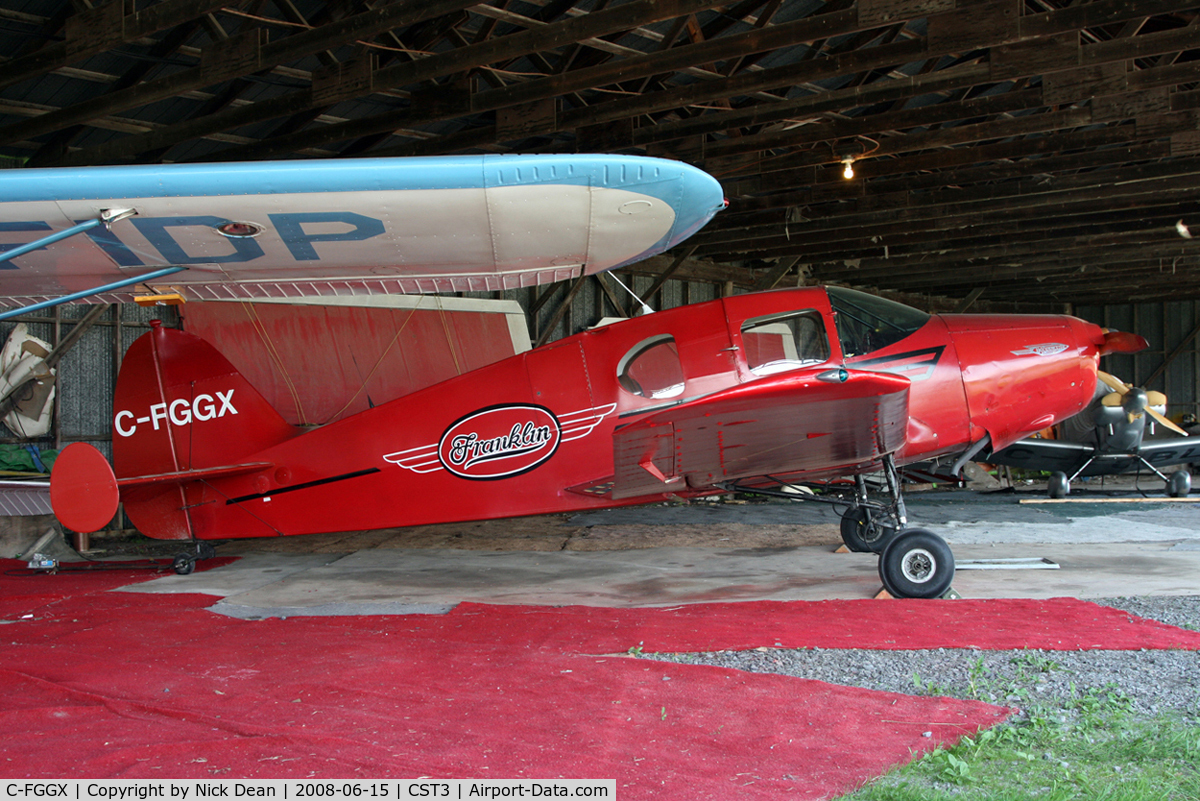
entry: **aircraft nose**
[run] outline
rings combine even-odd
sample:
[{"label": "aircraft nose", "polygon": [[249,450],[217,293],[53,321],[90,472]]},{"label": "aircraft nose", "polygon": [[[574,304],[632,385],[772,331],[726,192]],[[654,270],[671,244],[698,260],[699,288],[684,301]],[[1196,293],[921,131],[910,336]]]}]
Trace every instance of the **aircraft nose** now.
[{"label": "aircraft nose", "polygon": [[1140,415],[1145,412],[1148,405],[1148,396],[1145,390],[1136,387],[1129,390],[1125,395],[1122,405],[1127,413],[1131,415]]},{"label": "aircraft nose", "polygon": [[672,233],[668,249],[685,240],[701,228],[719,212],[730,205],[718,180],[702,170],[685,164],[676,164],[682,199],[679,204],[677,223]]},{"label": "aircraft nose", "polygon": [[1103,341],[1097,345],[1100,355],[1106,355],[1110,353],[1134,353],[1148,348],[1148,343],[1145,338],[1137,334],[1105,329],[1103,333]]}]

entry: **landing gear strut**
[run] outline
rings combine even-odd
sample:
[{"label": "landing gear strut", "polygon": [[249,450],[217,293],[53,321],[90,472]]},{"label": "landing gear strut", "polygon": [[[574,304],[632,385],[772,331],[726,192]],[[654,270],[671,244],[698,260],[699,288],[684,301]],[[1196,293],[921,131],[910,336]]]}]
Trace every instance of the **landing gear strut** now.
[{"label": "landing gear strut", "polygon": [[[1116,454],[1123,459],[1134,458],[1165,482],[1165,491],[1168,496],[1174,498],[1187,496],[1191,489],[1191,473],[1187,470],[1178,470],[1167,476],[1139,454]],[[1047,486],[1048,496],[1052,499],[1062,499],[1069,495],[1071,482],[1082,474],[1093,462],[1100,461],[1105,457],[1112,458],[1114,454],[1103,454],[1090,457],[1073,475],[1069,476],[1064,472],[1058,471],[1051,473]]]},{"label": "landing gear strut", "polygon": [[177,575],[188,575],[194,572],[197,560],[215,558],[216,552],[212,545],[207,542],[195,541],[195,553],[183,552],[175,556],[172,563],[172,568]]},{"label": "landing gear strut", "polygon": [[893,459],[890,455],[884,458],[884,472],[891,503],[883,505],[873,503],[869,500],[865,481],[861,475],[854,476],[855,488],[853,505],[841,517],[840,532],[844,543],[851,552],[865,552],[882,553],[891,540],[907,524],[906,511],[899,488],[899,480]]},{"label": "landing gear strut", "polygon": [[[955,571],[954,557],[950,548],[943,539],[930,531],[920,528],[908,528],[906,510],[901,493],[899,476],[892,455],[883,456],[884,475],[889,498],[885,504],[869,501],[865,480],[860,476],[855,476],[855,491],[849,509],[841,514],[840,532],[846,547],[853,552],[871,552],[879,554],[879,575],[887,592],[897,598],[939,598],[950,590]],[[794,494],[767,488],[727,485],[726,489],[739,490],[804,502],[821,502],[838,506],[846,506],[845,498],[834,499],[804,494]]]}]

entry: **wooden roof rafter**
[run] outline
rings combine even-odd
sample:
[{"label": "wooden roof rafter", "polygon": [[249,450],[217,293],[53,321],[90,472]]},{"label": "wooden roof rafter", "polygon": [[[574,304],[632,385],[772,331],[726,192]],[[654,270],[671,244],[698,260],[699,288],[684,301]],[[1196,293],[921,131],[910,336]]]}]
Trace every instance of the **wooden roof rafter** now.
[{"label": "wooden roof rafter", "polygon": [[[723,181],[731,206],[694,240],[696,255],[680,263],[698,275],[745,275],[739,286],[755,286],[762,270],[805,269],[809,278],[921,293],[937,283],[968,296],[976,265],[986,265],[988,298],[1034,286],[1059,294],[1075,280],[1095,297],[1098,275],[1127,280],[1112,255],[1172,258],[1178,287],[1180,268],[1193,269],[1192,241],[1160,241],[1174,210],[1199,231],[1196,160],[1200,153],[1200,0],[1177,0],[623,0],[110,0],[77,14],[68,0],[0,0],[11,55],[0,72],[0,154],[36,165],[479,152],[621,151],[680,158],[702,166]],[[855,179],[843,179],[841,160],[854,155]]]}]

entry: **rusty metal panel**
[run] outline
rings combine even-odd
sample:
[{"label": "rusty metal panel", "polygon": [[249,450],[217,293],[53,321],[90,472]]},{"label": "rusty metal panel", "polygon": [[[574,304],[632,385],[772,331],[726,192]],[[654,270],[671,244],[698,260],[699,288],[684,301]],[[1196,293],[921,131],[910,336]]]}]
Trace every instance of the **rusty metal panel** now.
[{"label": "rusty metal panel", "polygon": [[[84,438],[105,437],[110,435],[113,390],[115,382],[112,338],[114,327],[96,325],[84,335],[58,365],[59,436],[64,443]],[[64,311],[63,316],[74,313],[73,309]],[[63,324],[61,334],[70,329]]]},{"label": "rusty metal panel", "polygon": [[1192,301],[1169,302],[1165,306],[1166,337],[1169,354],[1180,348],[1167,367],[1163,377],[1164,390],[1168,399],[1168,415],[1190,412],[1195,414],[1197,397],[1196,340],[1192,333],[1196,330],[1197,314],[1196,303]]},{"label": "rusty metal panel", "polygon": [[683,282],[678,280],[670,279],[663,286],[660,293],[660,309],[674,308],[683,305]]}]

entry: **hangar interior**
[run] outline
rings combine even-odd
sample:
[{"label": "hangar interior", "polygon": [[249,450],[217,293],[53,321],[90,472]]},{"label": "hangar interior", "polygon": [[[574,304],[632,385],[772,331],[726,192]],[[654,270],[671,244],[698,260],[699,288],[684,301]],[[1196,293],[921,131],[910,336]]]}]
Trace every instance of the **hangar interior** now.
[{"label": "hangar interior", "polygon": [[[1196,218],[1200,145],[1200,82],[1194,5],[1149,0],[1066,3],[1037,0],[953,0],[578,2],[307,2],[171,0],[103,3],[5,0],[0,11],[5,60],[0,76],[0,156],[8,169],[289,159],[415,156],[466,153],[629,153],[680,159],[718,178],[729,206],[685,245],[615,273],[657,309],[772,287],[833,283],[882,294],[930,311],[1065,312],[1144,336],[1151,346],[1140,354],[1110,356],[1107,369],[1132,384],[1166,392],[1171,416],[1200,412],[1200,374]],[[61,363],[52,430],[34,440],[44,449],[109,438],[107,411],[120,355],[152,316],[179,324],[175,308],[145,309],[127,303],[101,314]],[[544,344],[632,310],[635,304],[609,276],[590,276],[541,287],[457,295],[516,301],[525,310],[531,344]],[[55,345],[87,307],[67,306],[27,317],[30,332]]]},{"label": "hangar interior", "polygon": [[[695,164],[720,180],[730,206],[678,250],[632,265],[620,276],[658,309],[773,286],[833,283],[879,292],[932,311],[1064,311],[1146,336],[1151,348],[1133,357],[1113,356],[1110,371],[1135,384],[1167,392],[1171,413],[1199,412],[1195,241],[1200,98],[1195,4],[1152,1],[1069,3],[1034,0],[953,0],[577,2],[271,2],[6,0],[0,7],[4,67],[0,74],[0,154],[9,168],[475,153],[617,152],[663,156]],[[102,438],[113,360],[150,314],[132,307],[104,315],[62,366],[62,403],[51,444]],[[536,345],[630,310],[630,299],[608,279],[592,277],[534,289],[482,295],[519,301]],[[65,320],[84,314],[71,307],[30,321],[33,332],[54,343]]]},{"label": "hangar interior", "polygon": [[[929,312],[1068,314],[1148,340],[1145,351],[1108,355],[1101,368],[1136,386],[1166,392],[1168,416],[1200,415],[1200,6],[1189,0],[0,0],[0,254],[33,240],[41,228],[10,205],[3,188],[39,170],[474,155],[626,154],[682,161],[716,178],[729,205],[678,247],[613,271],[524,288],[425,295],[421,322],[409,297],[361,313],[362,337],[349,321],[324,343],[350,357],[314,379],[340,390],[318,410],[290,406],[310,342],[280,355],[264,321],[272,296],[166,305],[68,304],[0,320],[3,338],[20,326],[57,353],[56,397],[47,431],[0,430],[15,456],[88,442],[112,456],[114,387],[123,356],[154,321],[225,337],[223,348],[252,347],[289,423],[306,425],[372,406],[398,389],[370,383],[389,351],[428,384],[504,354],[557,341],[646,304],[659,311],[776,288],[836,285],[887,297]],[[622,799],[835,797],[873,781],[893,767],[1011,718],[1014,698],[952,698],[902,685],[874,688],[853,678],[901,649],[947,662],[951,656],[1043,652],[1067,665],[1071,694],[1094,649],[1105,666],[1122,656],[1128,692],[1158,690],[1195,722],[1200,507],[1179,503],[1075,511],[932,491],[911,499],[912,518],[951,534],[959,569],[949,601],[877,601],[884,559],[833,551],[846,529],[831,509],[799,522],[791,504],[664,504],[594,514],[417,527],[347,539],[341,533],[236,541],[190,575],[63,572],[40,584],[7,574],[0,583],[0,621],[7,639],[2,765],[31,776],[151,777],[546,776],[615,776]],[[777,673],[780,658],[842,654],[849,666],[826,684]],[[739,669],[635,659],[645,651],[742,653]],[[1176,618],[1119,595],[1183,598]],[[459,311],[487,309],[490,327],[456,326]],[[0,290],[21,268],[15,257],[0,263]]]}]

